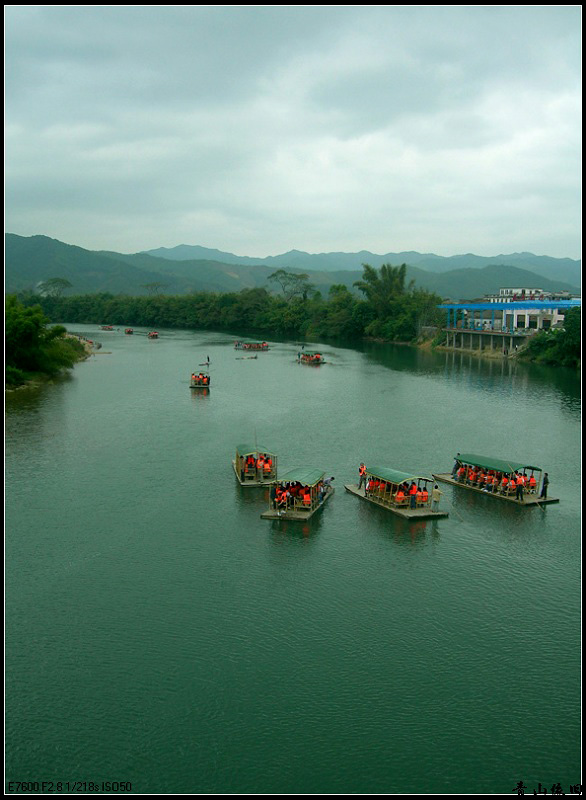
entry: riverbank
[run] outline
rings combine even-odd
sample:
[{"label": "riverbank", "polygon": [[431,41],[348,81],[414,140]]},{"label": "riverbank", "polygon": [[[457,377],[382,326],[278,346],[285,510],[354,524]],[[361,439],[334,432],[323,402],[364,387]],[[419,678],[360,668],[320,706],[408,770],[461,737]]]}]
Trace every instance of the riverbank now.
[{"label": "riverbank", "polygon": [[[23,370],[17,370],[23,377],[22,382],[14,383],[7,382],[5,377],[5,393],[15,392],[24,389],[38,387],[53,382],[73,368],[75,364],[88,359],[91,355],[95,354],[94,348],[92,343],[83,337],[74,334],[64,333],[62,339],[77,343],[69,348],[70,363],[59,369],[50,373],[40,371],[34,372],[30,372]],[[80,344],[82,349],[78,348]]]}]

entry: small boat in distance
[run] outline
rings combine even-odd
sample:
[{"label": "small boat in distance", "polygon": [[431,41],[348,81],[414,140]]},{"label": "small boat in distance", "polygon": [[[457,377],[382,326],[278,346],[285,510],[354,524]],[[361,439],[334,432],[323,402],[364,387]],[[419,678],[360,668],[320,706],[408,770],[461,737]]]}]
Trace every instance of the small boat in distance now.
[{"label": "small boat in distance", "polygon": [[324,479],[325,473],[321,470],[310,467],[302,467],[288,470],[272,483],[268,510],[261,514],[261,519],[305,521],[322,508],[333,495],[335,491],[330,482],[332,478]]},{"label": "small boat in distance", "polygon": [[318,352],[302,352],[300,351],[297,355],[297,362],[306,364],[315,365],[319,365],[325,363],[323,356]]},{"label": "small boat in distance", "polygon": [[276,480],[277,476],[277,456],[268,449],[263,446],[247,444],[239,444],[236,448],[236,454],[232,463],[237,479],[242,486],[264,486]]},{"label": "small boat in distance", "polygon": [[125,330],[125,334],[130,335],[132,335],[134,332],[132,328],[126,328]]},{"label": "small boat in distance", "polygon": [[111,331],[114,329],[112,325],[102,325],[100,330]]},{"label": "small boat in distance", "polygon": [[147,334],[147,338],[152,339],[158,339],[159,335],[157,331],[151,331]]},{"label": "small boat in distance", "polygon": [[559,498],[550,498],[538,495],[541,484],[541,493],[546,495],[549,482],[548,474],[540,467],[524,463],[473,454],[463,454],[457,453],[451,473],[433,473],[436,480],[464,488],[525,507],[530,507],[559,502]]},{"label": "small boat in distance", "polygon": [[432,509],[432,491],[434,481],[429,477],[402,472],[386,467],[374,467],[367,467],[364,475],[365,481],[364,489],[359,488],[357,484],[350,484],[345,486],[346,491],[370,502],[387,509],[404,518],[434,518],[449,517],[447,512]]},{"label": "small boat in distance", "polygon": [[234,345],[235,349],[243,350],[262,351],[269,351],[269,346],[266,341],[260,342],[250,342],[236,341]]},{"label": "small boat in distance", "polygon": [[209,373],[199,371],[201,372],[193,372],[191,375],[190,384],[190,388],[195,389],[206,389],[210,387],[211,379]]}]

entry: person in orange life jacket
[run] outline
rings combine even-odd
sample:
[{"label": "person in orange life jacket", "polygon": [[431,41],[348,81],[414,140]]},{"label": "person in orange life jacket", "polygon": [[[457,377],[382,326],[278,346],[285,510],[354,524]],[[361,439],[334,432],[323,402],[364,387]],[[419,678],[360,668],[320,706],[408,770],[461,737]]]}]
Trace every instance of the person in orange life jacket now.
[{"label": "person in orange life jacket", "polygon": [[282,508],[286,506],[287,499],[285,487],[282,485],[277,488],[277,505]]},{"label": "person in orange life jacket", "polygon": [[417,485],[413,481],[409,489],[410,503],[410,508],[416,508],[417,496]]},{"label": "person in orange life jacket", "polygon": [[396,494],[394,499],[397,504],[401,504],[404,502],[405,498],[405,494],[402,486],[399,486],[399,487]]},{"label": "person in orange life jacket", "polygon": [[423,487],[421,494],[421,501],[423,504],[427,504],[429,498],[429,494],[427,488]]},{"label": "person in orange life jacket", "polygon": [[536,485],[536,480],[533,473],[532,473],[529,479],[529,491],[533,493],[534,491],[535,493]]},{"label": "person in orange life jacket", "polygon": [[523,503],[524,495],[524,481],[522,475],[518,474],[516,480],[516,499]]},{"label": "person in orange life jacket", "polygon": [[302,494],[303,504],[306,505],[310,505],[311,503],[311,491],[309,486],[305,486],[302,490]]},{"label": "person in orange life jacket", "polygon": [[363,482],[366,482],[366,468],[365,466],[362,462],[359,467],[359,474],[360,478],[359,480],[358,489],[362,488],[361,487]]}]

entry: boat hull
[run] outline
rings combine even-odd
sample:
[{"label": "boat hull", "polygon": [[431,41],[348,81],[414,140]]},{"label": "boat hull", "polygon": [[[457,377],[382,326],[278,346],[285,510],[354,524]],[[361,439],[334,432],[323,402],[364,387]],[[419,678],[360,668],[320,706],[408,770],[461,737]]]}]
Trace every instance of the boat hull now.
[{"label": "boat hull", "polygon": [[421,507],[413,509],[408,506],[400,507],[392,506],[374,497],[365,496],[363,489],[358,490],[358,485],[355,484],[345,485],[346,491],[366,501],[391,512],[403,518],[410,519],[445,518],[449,516],[448,512],[444,511],[434,511],[428,506]]},{"label": "boat hull", "polygon": [[523,501],[519,500],[513,495],[504,495],[497,492],[490,492],[463,483],[454,479],[450,473],[438,473],[433,475],[435,480],[450,484],[479,494],[508,502],[524,508],[539,506],[560,502],[558,498],[540,498],[535,494],[531,494],[525,491]]},{"label": "boat hull", "polygon": [[287,510],[277,510],[270,508],[260,515],[262,519],[281,520],[306,521],[311,518],[314,514],[320,511],[326,503],[333,495],[336,491],[330,486],[321,503],[311,509],[306,511],[302,509],[298,510],[289,509]]}]

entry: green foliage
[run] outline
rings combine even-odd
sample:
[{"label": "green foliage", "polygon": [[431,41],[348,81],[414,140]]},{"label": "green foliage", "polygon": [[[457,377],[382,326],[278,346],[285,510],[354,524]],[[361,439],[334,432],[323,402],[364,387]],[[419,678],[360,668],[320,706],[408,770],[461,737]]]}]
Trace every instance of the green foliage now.
[{"label": "green foliage", "polygon": [[365,327],[366,335],[393,341],[412,342],[420,335],[422,327],[442,323],[437,305],[441,302],[441,298],[434,294],[421,289],[415,289],[413,280],[405,287],[406,263],[397,268],[385,263],[378,271],[367,264],[363,264],[363,279],[354,284],[362,291],[373,316]]},{"label": "green foliage", "polygon": [[51,278],[40,283],[38,287],[40,292],[45,295],[56,297],[60,297],[65,290],[72,287],[73,285],[69,280],[62,278]]},{"label": "green foliage", "polygon": [[[22,294],[22,301],[28,307],[40,302],[43,310],[50,318],[85,323],[113,324],[119,326],[144,326],[216,330],[296,338],[337,338],[350,342],[368,336],[404,341],[415,341],[422,325],[433,324],[440,298],[423,290],[414,290],[411,284],[405,288],[405,265],[395,269],[386,264],[379,274],[365,264],[365,299],[356,296],[343,284],[332,285],[326,298],[311,288],[304,275],[293,275],[280,270],[273,274],[274,281],[282,281],[282,292],[275,295],[262,288],[244,289],[236,293],[197,292],[190,295],[126,296],[106,293],[73,297],[37,297]],[[379,285],[383,285],[384,303],[379,302]]]},{"label": "green foliage", "polygon": [[8,295],[5,304],[5,382],[9,385],[21,384],[33,374],[54,375],[64,368],[71,368],[83,353],[83,346],[74,339],[65,338],[66,330],[63,326],[47,327],[49,321],[39,303],[25,307],[14,295]]},{"label": "green foliage", "polygon": [[580,364],[581,352],[581,309],[577,307],[569,310],[565,315],[564,328],[557,330],[541,331],[531,338],[526,348],[521,355],[522,358],[540,363],[566,366],[575,368]]},{"label": "green foliage", "polygon": [[309,283],[309,278],[308,274],[302,273],[290,273],[283,269],[279,269],[268,277],[268,281],[276,283],[280,286],[284,296],[287,301],[291,301],[294,297],[300,297],[305,301],[314,290],[313,284]]},{"label": "green foliage", "polygon": [[25,383],[28,377],[24,371],[9,365],[5,365],[5,385],[8,387],[16,387]]},{"label": "green foliage", "polygon": [[367,264],[363,264],[363,280],[356,281],[354,285],[361,290],[375,311],[379,320],[385,320],[392,312],[392,307],[396,300],[412,290],[414,282],[410,282],[409,286],[405,289],[405,280],[407,267],[405,263],[398,267],[393,267],[389,264],[383,264],[378,271]]}]

